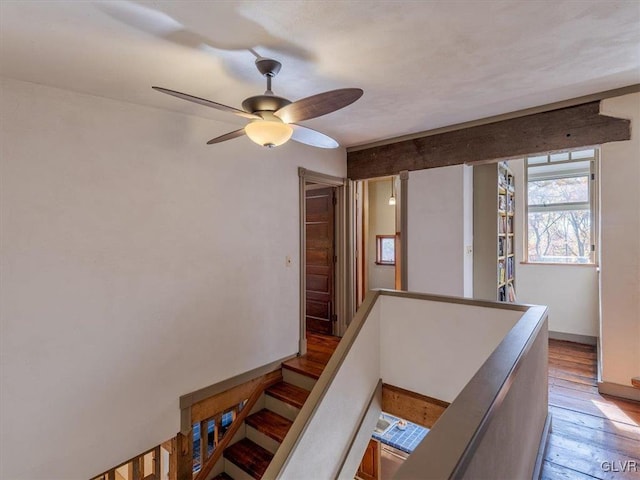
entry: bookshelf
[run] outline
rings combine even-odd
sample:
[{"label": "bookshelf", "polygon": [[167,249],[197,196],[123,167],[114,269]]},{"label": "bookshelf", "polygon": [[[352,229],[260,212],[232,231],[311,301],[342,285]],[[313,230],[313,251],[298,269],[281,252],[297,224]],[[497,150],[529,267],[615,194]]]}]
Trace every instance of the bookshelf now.
[{"label": "bookshelf", "polygon": [[515,179],[506,161],[501,163],[474,166],[474,276],[474,298],[512,302],[516,301],[515,234]]}]

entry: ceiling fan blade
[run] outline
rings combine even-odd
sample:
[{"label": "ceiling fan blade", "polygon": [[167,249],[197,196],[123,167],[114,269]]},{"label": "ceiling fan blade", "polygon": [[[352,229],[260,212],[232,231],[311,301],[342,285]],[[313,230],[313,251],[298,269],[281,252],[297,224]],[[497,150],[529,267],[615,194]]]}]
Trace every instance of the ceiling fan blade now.
[{"label": "ceiling fan blade", "polygon": [[314,118],[336,111],[349,105],[359,99],[364,93],[362,89],[356,88],[345,88],[322,93],[301,99],[279,109],[274,113],[286,123],[294,123]]},{"label": "ceiling fan blade", "polygon": [[330,149],[339,147],[339,143],[334,139],[324,134],[312,129],[295,124],[291,124],[293,131],[291,139],[300,143],[303,143],[311,146]]},{"label": "ceiling fan blade", "polygon": [[207,142],[208,145],[224,142],[223,141],[229,140],[245,135],[245,131],[243,127],[242,129],[237,130],[220,136],[212,139]]},{"label": "ceiling fan blade", "polygon": [[213,108],[230,113],[231,113],[250,119],[260,119],[261,117],[244,111],[205,99],[176,91],[156,86],[152,86],[153,89],[172,96]]}]

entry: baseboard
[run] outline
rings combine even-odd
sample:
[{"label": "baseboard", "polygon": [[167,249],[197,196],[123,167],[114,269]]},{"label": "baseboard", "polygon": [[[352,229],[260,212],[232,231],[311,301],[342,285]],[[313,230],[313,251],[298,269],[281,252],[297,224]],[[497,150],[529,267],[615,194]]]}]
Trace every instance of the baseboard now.
[{"label": "baseboard", "polygon": [[614,383],[606,382],[600,382],[600,380],[597,384],[599,393],[613,396],[631,400],[636,401],[640,401],[640,389],[630,386],[622,385]]},{"label": "baseboard", "polygon": [[548,437],[551,431],[552,421],[552,414],[548,411],[545,423],[542,433],[539,446],[533,473],[532,478],[536,480],[540,478],[542,470],[543,463],[548,443]]},{"label": "baseboard", "polygon": [[551,339],[567,341],[584,344],[596,346],[597,344],[597,337],[593,336],[584,335],[561,332],[548,331],[550,340]]}]

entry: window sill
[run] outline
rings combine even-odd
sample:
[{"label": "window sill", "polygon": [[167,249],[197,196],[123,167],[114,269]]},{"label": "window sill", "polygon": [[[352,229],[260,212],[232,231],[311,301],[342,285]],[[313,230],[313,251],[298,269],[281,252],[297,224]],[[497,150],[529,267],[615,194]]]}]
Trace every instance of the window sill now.
[{"label": "window sill", "polygon": [[395,263],[378,262],[375,262],[376,265],[383,266],[395,266]]},{"label": "window sill", "polygon": [[558,266],[582,267],[599,268],[599,265],[595,263],[565,263],[543,262],[533,262],[521,261],[520,264],[523,265],[527,265]]}]

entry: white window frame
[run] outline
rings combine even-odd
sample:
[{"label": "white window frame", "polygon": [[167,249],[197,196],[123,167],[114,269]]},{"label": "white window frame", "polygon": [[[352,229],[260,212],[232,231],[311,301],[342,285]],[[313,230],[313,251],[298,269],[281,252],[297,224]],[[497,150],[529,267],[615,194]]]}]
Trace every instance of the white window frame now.
[{"label": "white window frame", "polygon": [[[525,157],[524,168],[524,194],[525,198],[524,233],[523,237],[524,247],[523,253],[524,263],[528,263],[540,265],[587,266],[598,266],[599,215],[598,214],[599,168],[600,146],[594,146],[556,152],[546,154],[532,155]],[[545,212],[569,210],[578,210],[580,209],[590,209],[590,231],[591,249],[589,262],[581,263],[545,262],[529,259],[529,212]],[[529,158],[547,156],[547,161],[543,163],[532,163],[532,167],[547,165],[557,165],[588,161],[590,162],[589,181],[589,202],[575,202],[555,203],[551,205],[542,205],[530,206],[528,197],[529,183]],[[568,178],[582,176],[569,173],[555,175],[550,174],[539,180],[550,180],[562,178]],[[581,152],[594,149],[594,157],[572,158],[572,152]],[[551,161],[551,155],[569,153],[569,160]]]}]

